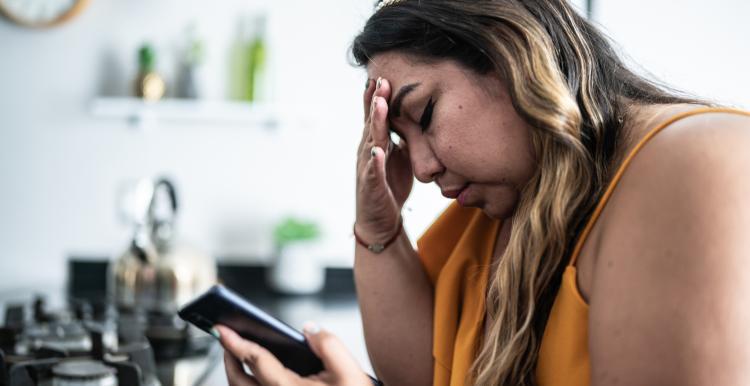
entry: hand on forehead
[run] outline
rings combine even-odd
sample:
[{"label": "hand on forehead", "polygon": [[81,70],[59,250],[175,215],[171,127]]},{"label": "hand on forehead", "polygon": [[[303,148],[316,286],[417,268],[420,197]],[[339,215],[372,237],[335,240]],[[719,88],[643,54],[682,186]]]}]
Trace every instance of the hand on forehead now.
[{"label": "hand on forehead", "polygon": [[419,89],[430,89],[438,93],[444,90],[456,91],[463,88],[465,93],[467,87],[482,89],[497,87],[503,85],[496,77],[489,75],[477,75],[452,60],[436,61],[427,61],[405,54],[400,53],[386,52],[373,57],[367,66],[368,78],[375,80],[381,77],[388,80],[392,90],[391,98],[395,97],[400,89],[411,84],[419,84]]}]

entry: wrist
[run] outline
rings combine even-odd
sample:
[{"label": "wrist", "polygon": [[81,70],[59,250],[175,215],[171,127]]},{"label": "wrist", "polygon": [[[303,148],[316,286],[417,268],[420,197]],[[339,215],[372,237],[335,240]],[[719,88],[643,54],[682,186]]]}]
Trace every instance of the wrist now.
[{"label": "wrist", "polygon": [[387,233],[383,233],[379,235],[373,236],[371,234],[361,233],[357,228],[357,223],[354,224],[353,228],[353,232],[356,242],[370,251],[377,254],[382,252],[390,246],[399,236],[403,228],[403,224],[402,217],[399,215],[395,229]]}]

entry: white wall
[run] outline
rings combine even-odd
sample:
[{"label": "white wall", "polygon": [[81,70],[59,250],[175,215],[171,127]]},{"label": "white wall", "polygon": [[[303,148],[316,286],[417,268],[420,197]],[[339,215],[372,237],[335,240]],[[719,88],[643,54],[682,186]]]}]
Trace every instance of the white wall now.
[{"label": "white wall", "polygon": [[[365,75],[347,62],[347,47],[370,11],[370,1],[331,0],[311,1],[300,0],[268,1],[224,0],[212,2],[193,0],[134,0],[130,1],[94,1],[80,17],[58,28],[39,31],[19,28],[0,18],[0,214],[0,246],[0,287],[62,284],[66,258],[70,255],[109,256],[123,249],[131,231],[117,218],[116,198],[125,181],[158,174],[171,175],[177,182],[184,209],[178,225],[182,236],[216,256],[242,260],[263,259],[271,253],[270,227],[286,213],[316,218],[322,223],[326,237],[317,254],[325,257],[332,266],[351,264],[355,151],[361,132],[361,96]],[[135,74],[135,52],[142,41],[151,40],[159,52],[159,70],[171,81],[174,64],[170,59],[180,43],[180,35],[189,21],[196,20],[210,50],[205,69],[208,97],[227,96],[229,46],[233,40],[239,15],[261,9],[269,13],[269,44],[275,100],[286,117],[300,111],[316,119],[311,126],[280,127],[275,133],[251,127],[209,127],[193,125],[166,125],[138,131],[119,120],[91,117],[88,105],[97,95],[126,95]],[[419,187],[431,199],[419,200],[406,226],[416,236],[444,203],[432,190]]]},{"label": "white wall", "polygon": [[642,73],[649,72],[659,79],[679,89],[723,103],[750,109],[750,43],[748,39],[750,35],[750,3],[746,0],[663,0],[659,1],[645,0],[595,0],[594,18],[632,59],[642,67]]},{"label": "white wall", "polygon": [[[288,212],[315,217],[323,224],[327,237],[317,253],[327,257],[331,265],[346,265],[351,263],[355,152],[361,128],[361,97],[364,73],[346,63],[346,48],[370,11],[371,0],[293,0],[271,1],[223,0],[212,2],[193,0],[94,1],[80,17],[63,26],[49,30],[27,30],[0,20],[0,288],[62,284],[66,258],[71,254],[100,256],[111,255],[123,248],[131,231],[117,220],[116,196],[124,181],[163,173],[175,178],[184,204],[179,225],[182,236],[216,256],[258,260],[270,254],[270,226]],[[180,41],[179,36],[188,22],[197,20],[210,49],[206,68],[209,97],[226,96],[226,59],[239,15],[261,8],[268,9],[275,101],[284,114],[305,113],[315,117],[315,126],[293,125],[269,132],[247,127],[160,126],[147,131],[134,130],[123,121],[92,118],[87,106],[98,95],[125,95],[135,72],[135,50],[145,38],[154,42],[160,53],[160,69],[169,79],[173,64],[168,60]],[[595,16],[636,60],[666,81],[696,93],[750,107],[748,75],[750,56],[743,38],[750,35],[747,3],[739,0],[663,2],[599,0]],[[446,203],[434,188],[418,184],[405,212],[407,231],[416,238]]]}]

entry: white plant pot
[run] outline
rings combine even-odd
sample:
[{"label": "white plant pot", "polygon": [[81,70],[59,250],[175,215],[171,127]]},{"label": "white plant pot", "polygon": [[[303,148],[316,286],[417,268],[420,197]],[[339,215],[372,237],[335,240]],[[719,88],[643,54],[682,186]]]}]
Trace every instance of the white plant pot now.
[{"label": "white plant pot", "polygon": [[281,249],[272,266],[270,267],[267,278],[272,288],[280,293],[299,295],[316,293],[323,289],[325,278],[325,268],[321,261],[311,253],[314,249],[315,242],[306,242],[300,242],[292,243]]}]

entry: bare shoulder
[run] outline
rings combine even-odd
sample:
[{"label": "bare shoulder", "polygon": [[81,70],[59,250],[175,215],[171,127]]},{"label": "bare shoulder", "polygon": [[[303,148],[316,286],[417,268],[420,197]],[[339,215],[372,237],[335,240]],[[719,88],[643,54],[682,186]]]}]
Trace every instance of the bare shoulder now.
[{"label": "bare shoulder", "polygon": [[652,384],[669,385],[750,384],[750,371],[745,364],[750,362],[750,296],[750,229],[750,117],[733,113],[709,113],[689,117],[673,123],[646,144],[627,169],[602,216],[590,300],[590,346],[593,384]]}]

